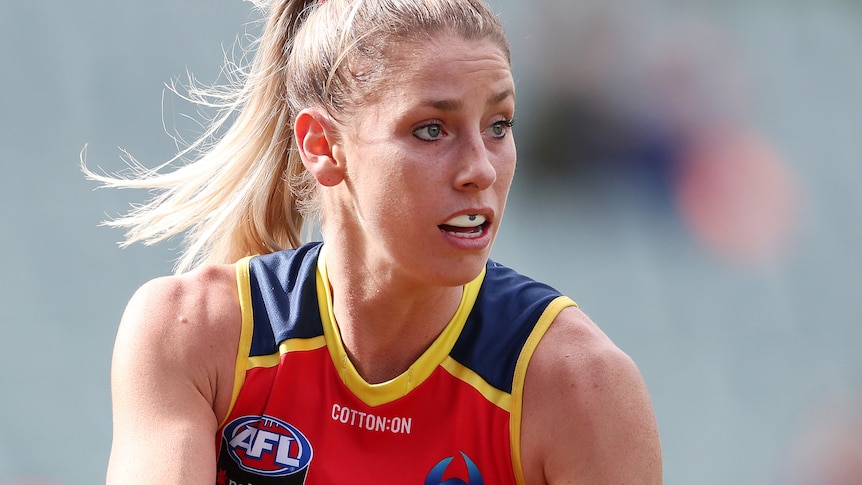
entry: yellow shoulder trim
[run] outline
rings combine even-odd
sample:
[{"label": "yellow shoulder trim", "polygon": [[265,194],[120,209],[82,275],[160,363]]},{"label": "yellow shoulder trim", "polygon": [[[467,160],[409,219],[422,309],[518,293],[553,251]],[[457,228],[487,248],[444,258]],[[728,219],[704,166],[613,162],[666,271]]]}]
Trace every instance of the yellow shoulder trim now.
[{"label": "yellow shoulder trim", "polygon": [[253,316],[251,298],[249,263],[251,257],[247,257],[238,261],[235,265],[239,302],[242,318],[241,331],[235,364],[234,379],[231,401],[226,414],[220,422],[220,427],[223,426],[232,411],[244,382],[246,370],[247,361],[251,347],[253,332]]},{"label": "yellow shoulder trim", "polygon": [[402,374],[389,381],[377,384],[369,384],[360,375],[349,358],[343,344],[333,311],[332,298],[325,261],[325,244],[318,259],[317,288],[320,312],[323,323],[323,329],[330,355],[342,381],[357,397],[370,406],[378,406],[395,400],[402,397],[423,383],[448,356],[466,322],[467,317],[475,302],[485,274],[484,268],[477,278],[465,285],[463,289],[461,302],[455,314],[442,332],[426,351]]},{"label": "yellow shoulder trim", "polygon": [[442,364],[442,367],[446,369],[450,374],[473,387],[483,395],[486,399],[507,412],[511,412],[512,399],[510,394],[500,390],[489,384],[476,372],[461,364],[451,357],[447,357]]},{"label": "yellow shoulder trim", "polygon": [[319,349],[326,346],[325,340],[323,336],[313,337],[315,338],[303,339],[296,338],[284,341],[279,346],[278,352],[268,355],[249,357],[248,356],[246,370],[258,367],[274,367],[279,365],[281,356],[293,351],[303,351]]},{"label": "yellow shoulder trim", "polygon": [[526,485],[521,457],[521,428],[524,384],[528,365],[541,339],[557,316],[564,308],[578,305],[567,296],[560,296],[553,300],[546,308],[540,317],[525,344],[517,361],[514,375],[511,400],[512,400],[512,409],[510,415],[510,435],[512,459],[517,485]]}]

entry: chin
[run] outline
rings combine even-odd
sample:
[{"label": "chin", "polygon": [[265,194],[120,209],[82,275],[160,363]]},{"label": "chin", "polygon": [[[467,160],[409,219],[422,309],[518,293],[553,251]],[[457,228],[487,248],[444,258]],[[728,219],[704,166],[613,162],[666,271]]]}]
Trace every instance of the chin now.
[{"label": "chin", "polygon": [[441,286],[463,286],[476,278],[484,269],[488,259],[487,255],[476,255],[474,256],[461,258],[457,263],[453,263],[447,264],[443,270],[438,274],[436,279],[441,282]]}]

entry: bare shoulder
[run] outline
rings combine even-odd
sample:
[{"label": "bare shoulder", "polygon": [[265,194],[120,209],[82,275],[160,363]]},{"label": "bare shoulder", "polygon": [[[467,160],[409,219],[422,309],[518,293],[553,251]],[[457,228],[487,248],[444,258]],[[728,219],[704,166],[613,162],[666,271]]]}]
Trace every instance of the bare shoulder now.
[{"label": "bare shoulder", "polygon": [[635,363],[621,350],[579,308],[571,307],[561,311],[540,342],[528,366],[525,384],[522,429],[522,457],[528,484],[573,484],[578,483],[601,484],[661,484],[661,452],[655,417],[645,384]]},{"label": "bare shoulder", "polygon": [[218,331],[228,330],[239,317],[239,312],[234,265],[213,265],[199,268],[186,274],[156,278],[146,283],[137,290],[128,303],[121,322],[120,333],[129,332],[144,338],[141,343],[147,343],[151,337],[158,337],[152,343],[162,345],[182,344],[176,349],[181,354],[195,351],[195,341],[211,344],[209,336],[219,340]]},{"label": "bare shoulder", "polygon": [[[123,349],[134,348],[138,358],[144,355],[160,362],[150,362],[158,367],[171,367],[181,371],[189,371],[188,363],[201,371],[208,367],[213,375],[194,377],[210,381],[224,364],[233,365],[239,338],[241,319],[238,300],[234,265],[212,265],[199,268],[186,274],[157,278],[146,283],[137,290],[126,307],[118,332],[114,358],[115,367],[123,357]],[[214,404],[217,396],[211,395]],[[216,388],[207,384],[207,388]]]},{"label": "bare shoulder", "polygon": [[149,281],[140,287],[131,298],[124,315],[124,323],[127,316],[135,317],[140,312],[153,317],[152,322],[159,323],[167,317],[177,317],[178,321],[162,323],[189,323],[191,318],[201,319],[194,323],[210,323],[217,324],[237,303],[235,269],[235,265],[207,265],[184,274],[160,277]]},{"label": "bare shoulder", "polygon": [[108,471],[108,483],[142,484],[145,477],[160,476],[172,483],[214,483],[215,453],[212,445],[220,420],[226,415],[231,399],[241,324],[234,265],[204,267],[183,275],[158,278],[148,282],[138,289],[128,303],[117,333],[111,368],[111,380],[114,432]]}]

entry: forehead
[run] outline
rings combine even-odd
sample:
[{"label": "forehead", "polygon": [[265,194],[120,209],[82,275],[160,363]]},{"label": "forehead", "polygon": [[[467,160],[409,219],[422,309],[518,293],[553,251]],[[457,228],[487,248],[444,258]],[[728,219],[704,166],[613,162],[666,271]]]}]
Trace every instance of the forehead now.
[{"label": "forehead", "polygon": [[466,95],[468,90],[473,95],[486,91],[496,94],[500,91],[514,91],[514,84],[507,55],[503,49],[490,39],[468,39],[456,34],[438,34],[431,36],[419,36],[392,43],[387,50],[385,65],[390,74],[385,77],[382,86],[382,98],[446,97]]}]

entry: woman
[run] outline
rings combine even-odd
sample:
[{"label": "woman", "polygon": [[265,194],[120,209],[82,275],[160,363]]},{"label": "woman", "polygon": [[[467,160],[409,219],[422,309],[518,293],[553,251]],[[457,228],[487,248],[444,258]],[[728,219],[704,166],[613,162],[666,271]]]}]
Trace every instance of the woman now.
[{"label": "woman", "polygon": [[[406,483],[443,484],[661,483],[661,456],[653,411],[637,367],[565,296],[487,259],[500,223],[516,163],[512,127],[515,97],[507,41],[499,21],[481,0],[278,0],[263,6],[269,15],[252,68],[209,135],[231,123],[217,143],[193,146],[205,150],[197,160],[170,173],[144,172],[132,180],[89,175],[111,186],[159,188],[161,196],[114,224],[132,228],[128,240],[159,240],[187,230],[188,247],[176,276],[155,279],[139,289],[129,303],[118,332],[112,367],[114,438],[108,472],[108,483],[256,484],[279,483],[337,484]],[[318,214],[324,243],[299,244],[304,219]]]}]

